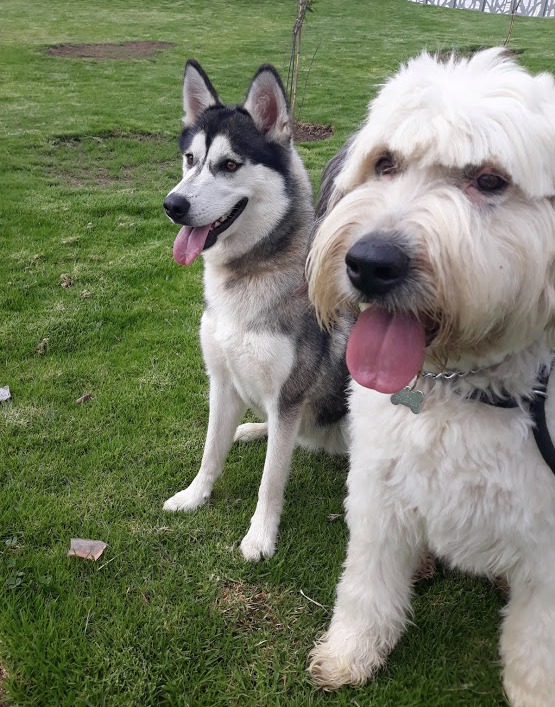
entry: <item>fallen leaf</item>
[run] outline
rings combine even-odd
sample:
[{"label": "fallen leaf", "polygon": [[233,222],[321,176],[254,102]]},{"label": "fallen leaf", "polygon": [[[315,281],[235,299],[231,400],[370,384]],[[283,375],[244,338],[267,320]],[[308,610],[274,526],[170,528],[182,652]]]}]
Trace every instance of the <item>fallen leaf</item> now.
[{"label": "fallen leaf", "polygon": [[48,338],[44,338],[41,342],[38,343],[36,347],[36,351],[37,355],[44,355],[47,353],[49,345],[49,340]]},{"label": "fallen leaf", "polygon": [[62,274],[60,277],[60,283],[61,287],[68,288],[73,286],[73,281],[70,276],[66,274]]},{"label": "fallen leaf", "polygon": [[74,401],[78,404],[80,404],[89,400],[93,398],[93,394],[90,392],[86,392],[80,397]]},{"label": "fallen leaf", "polygon": [[69,551],[68,552],[68,556],[73,556],[82,557],[82,558],[96,561],[102,554],[107,545],[107,544],[101,541],[88,539],[72,538]]},{"label": "fallen leaf", "polygon": [[326,518],[327,521],[329,522],[333,522],[343,517],[343,514],[340,514],[336,513],[334,514],[329,514]]},{"label": "fallen leaf", "polygon": [[8,577],[6,583],[9,589],[15,589],[23,584],[24,573],[20,571],[15,574]]}]

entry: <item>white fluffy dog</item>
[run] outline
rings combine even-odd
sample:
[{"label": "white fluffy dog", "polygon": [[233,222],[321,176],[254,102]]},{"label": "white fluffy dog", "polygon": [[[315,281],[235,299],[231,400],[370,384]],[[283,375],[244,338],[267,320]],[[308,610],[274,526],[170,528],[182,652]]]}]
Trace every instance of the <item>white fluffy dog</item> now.
[{"label": "white fluffy dog", "polygon": [[[555,706],[555,476],[543,457],[550,438],[537,445],[533,429],[543,411],[541,381],[553,360],[550,342],[555,324],[555,83],[549,74],[532,76],[498,48],[480,51],[471,58],[421,56],[409,62],[381,88],[362,127],[329,166],[323,190],[330,202],[317,232],[309,263],[310,293],[322,321],[328,325],[344,305],[364,309],[351,332],[346,358],[354,381],[351,394],[351,460],[346,507],[350,538],[330,629],[312,651],[310,669],[315,682],[330,690],[346,683],[359,684],[372,677],[400,637],[410,611],[411,579],[421,559],[429,550],[452,565],[474,573],[506,577],[511,589],[500,640],[505,692],[514,707]],[[546,419],[555,433],[555,387],[547,385]]]}]

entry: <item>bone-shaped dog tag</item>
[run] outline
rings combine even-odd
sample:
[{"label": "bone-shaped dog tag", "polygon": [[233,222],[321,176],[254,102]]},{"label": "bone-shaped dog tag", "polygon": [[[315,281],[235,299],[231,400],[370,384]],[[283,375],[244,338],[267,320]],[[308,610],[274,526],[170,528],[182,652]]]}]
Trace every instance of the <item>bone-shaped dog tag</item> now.
[{"label": "bone-shaped dog tag", "polygon": [[408,386],[400,391],[392,395],[390,399],[392,404],[397,405],[401,404],[407,407],[415,414],[421,413],[421,405],[424,397],[421,391],[412,389]]}]

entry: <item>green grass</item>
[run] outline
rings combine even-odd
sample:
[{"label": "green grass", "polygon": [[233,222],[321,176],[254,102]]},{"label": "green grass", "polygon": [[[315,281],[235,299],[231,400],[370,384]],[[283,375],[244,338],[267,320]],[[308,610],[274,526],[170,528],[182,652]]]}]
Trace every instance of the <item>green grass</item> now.
[{"label": "green grass", "polygon": [[[194,476],[200,460],[207,417],[207,386],[196,334],[202,307],[201,262],[185,270],[172,263],[171,248],[176,229],[163,216],[161,202],[180,174],[176,140],[180,125],[181,77],[184,61],[193,55],[201,62],[225,101],[241,101],[257,65],[272,61],[285,76],[295,4],[292,0],[87,1],[3,1],[0,28],[1,103],[0,386],[9,384],[14,399],[0,406],[0,662],[7,670],[2,701],[14,706],[287,705],[371,705],[398,707],[503,704],[496,645],[502,597],[486,582],[443,570],[417,587],[414,622],[380,674],[370,686],[325,694],[313,689],[305,673],[306,656],[315,637],[327,626],[345,548],[346,530],[342,521],[327,522],[327,515],[341,512],[346,464],[320,455],[296,453],[276,557],[253,567],[242,560],[237,547],[253,512],[265,445],[234,446],[210,504],[194,514],[164,514],[161,503]],[[509,18],[420,6],[401,0],[319,0],[303,34],[305,68],[316,51],[304,98],[302,119],[334,125],[332,140],[299,146],[316,188],[324,164],[360,122],[376,85],[403,60],[421,49],[501,43],[508,30]],[[44,53],[49,44],[129,40],[169,41],[177,45],[148,59],[102,61],[55,58]],[[518,18],[511,39],[524,64],[535,71],[554,66],[553,22]],[[71,536],[103,539],[110,545],[97,563],[66,557]],[[74,402],[87,391],[94,395],[87,403]],[[300,591],[327,607],[323,609],[308,601]]]}]

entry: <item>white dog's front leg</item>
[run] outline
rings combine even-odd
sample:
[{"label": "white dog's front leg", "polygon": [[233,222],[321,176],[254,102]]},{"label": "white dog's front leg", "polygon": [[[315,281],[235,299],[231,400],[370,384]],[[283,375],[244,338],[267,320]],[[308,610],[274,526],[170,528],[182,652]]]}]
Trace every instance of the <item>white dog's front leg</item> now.
[{"label": "white dog's front leg", "polygon": [[192,510],[204,504],[210,496],[214,483],[221,474],[225,460],[229,451],[237,425],[246,407],[236,390],[229,382],[211,377],[210,382],[210,396],[209,419],[206,440],[200,470],[190,485],[167,500],[164,504],[164,510],[173,511],[187,511]]},{"label": "white dog's front leg", "polygon": [[[507,696],[512,707],[551,707],[555,705],[555,583],[553,576],[541,582],[529,578],[524,582],[511,582],[511,598],[504,612],[506,615],[501,636],[500,651],[503,663],[504,686]],[[555,566],[555,556],[544,553],[541,560],[552,573]]]},{"label": "white dog's front leg", "polygon": [[349,483],[349,494],[346,504],[350,537],[344,571],[339,583],[333,617],[328,631],[316,645],[310,654],[309,671],[314,681],[326,689],[335,689],[345,684],[363,684],[383,665],[388,654],[396,643],[404,627],[410,602],[413,575],[423,556],[423,549],[420,544],[416,517],[405,511],[402,516],[396,514],[394,505],[380,493],[379,484],[373,484],[365,473],[361,483]]},{"label": "white dog's front leg", "polygon": [[274,554],[280,518],[284,500],[285,487],[289,476],[291,461],[301,417],[300,411],[290,411],[286,417],[280,415],[276,412],[268,416],[268,445],[255,513],[252,517],[249,530],[241,543],[241,551],[246,560],[256,561],[270,557]]}]

